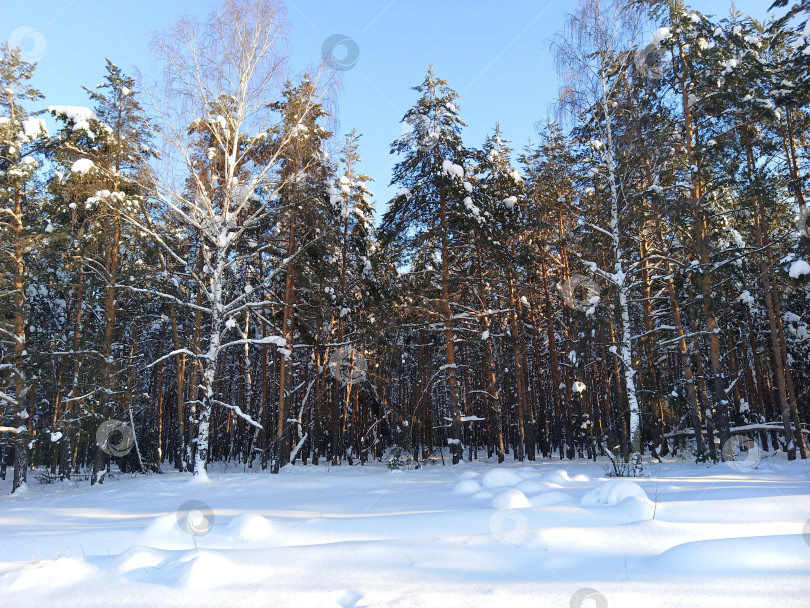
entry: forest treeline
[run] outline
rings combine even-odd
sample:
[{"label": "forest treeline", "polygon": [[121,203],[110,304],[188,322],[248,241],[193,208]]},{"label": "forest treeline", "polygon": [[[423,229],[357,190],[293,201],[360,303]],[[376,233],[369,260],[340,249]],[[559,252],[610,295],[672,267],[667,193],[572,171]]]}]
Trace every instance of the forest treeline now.
[{"label": "forest treeline", "polygon": [[[35,466],[46,480],[83,475],[100,484],[113,463],[130,472],[168,466],[202,475],[211,461],[276,471],[292,463],[360,464],[371,459],[422,460],[589,458],[606,455],[640,475],[644,458],[681,454],[700,461],[733,457],[737,450],[781,451],[806,459],[810,393],[807,175],[810,115],[810,2],[776,1],[767,24],[737,13],[721,20],[698,13],[679,0],[581,0],[552,45],[562,85],[554,119],[542,119],[529,147],[513,149],[497,124],[483,143],[465,141],[458,94],[430,68],[403,117],[403,135],[390,146],[398,161],[389,180],[399,190],[375,223],[371,178],[363,173],[355,132],[340,140],[331,132],[324,73],[291,79],[285,70],[283,5],[267,0],[228,0],[205,20],[183,19],[153,41],[163,66],[161,86],[145,87],[108,60],[104,82],[88,91],[89,107],[50,105],[34,87],[36,66],[5,44],[0,62],[0,397],[2,473],[13,464],[15,490]],[[42,116],[47,112],[59,127],[51,134]]]}]

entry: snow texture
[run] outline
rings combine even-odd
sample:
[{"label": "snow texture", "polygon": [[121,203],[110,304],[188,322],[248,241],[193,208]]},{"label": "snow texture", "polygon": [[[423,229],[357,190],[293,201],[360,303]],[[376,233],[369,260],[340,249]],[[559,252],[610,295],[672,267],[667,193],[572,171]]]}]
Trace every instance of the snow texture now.
[{"label": "snow texture", "polygon": [[803,260],[795,260],[791,265],[789,272],[789,276],[792,278],[797,279],[805,275],[810,274],[810,265],[807,261]]},{"label": "snow texture", "polygon": [[[669,461],[649,467],[653,477],[629,479],[604,478],[609,462],[475,462],[390,473],[383,463],[336,467],[288,466],[279,475],[242,473],[242,466],[212,466],[208,483],[165,469],[162,475],[140,476],[117,474],[100,486],[71,482],[30,486],[11,495],[11,473],[0,485],[0,584],[3,608],[114,606],[118,608],[164,606],[275,606],[409,607],[570,606],[577,590],[595,588],[611,606],[749,607],[806,605],[807,573],[810,569],[810,462],[787,462],[780,452],[760,468],[741,472],[722,466]],[[189,500],[207,511],[210,525],[192,537],[182,518]]]},{"label": "snow texture", "polygon": [[81,174],[85,173],[91,170],[95,165],[92,160],[83,158],[74,162],[71,167],[71,172]]}]

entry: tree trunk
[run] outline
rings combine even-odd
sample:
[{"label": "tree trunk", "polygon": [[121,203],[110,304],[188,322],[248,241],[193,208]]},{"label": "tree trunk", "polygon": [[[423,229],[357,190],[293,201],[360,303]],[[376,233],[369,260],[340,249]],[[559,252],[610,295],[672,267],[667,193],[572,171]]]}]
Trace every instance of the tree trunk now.
[{"label": "tree trunk", "polygon": [[453,322],[450,304],[449,269],[448,225],[445,196],[441,194],[440,199],[441,250],[442,266],[442,292],[441,305],[444,327],[444,337],[447,362],[446,366],[451,420],[448,441],[454,465],[463,459],[462,430],[462,424],[461,420],[462,410],[460,400],[456,365]]},{"label": "tree trunk", "polygon": [[[289,355],[283,353],[280,359],[279,396],[278,416],[275,441],[274,458],[271,471],[276,474],[282,466],[286,465],[289,458],[290,450],[288,434],[290,429],[287,420],[287,395],[293,348],[294,333],[295,278],[294,265],[288,264],[286,271],[284,306],[282,324],[282,336],[285,341],[285,348],[289,350]],[[287,249],[287,256],[290,260],[295,252],[296,238],[296,217],[294,208],[291,212]]]},{"label": "tree trunk", "polygon": [[[105,257],[105,270],[104,331],[101,349],[102,357],[99,387],[100,391],[99,402],[99,415],[102,421],[112,418],[109,406],[109,400],[113,390],[110,374],[112,363],[112,346],[114,337],[116,314],[116,288],[118,268],[118,259],[121,236],[121,226],[119,218],[116,214],[113,218],[111,242],[107,245]],[[103,483],[109,461],[109,454],[103,450],[101,446],[96,444],[94,449],[93,472],[90,484]]]}]

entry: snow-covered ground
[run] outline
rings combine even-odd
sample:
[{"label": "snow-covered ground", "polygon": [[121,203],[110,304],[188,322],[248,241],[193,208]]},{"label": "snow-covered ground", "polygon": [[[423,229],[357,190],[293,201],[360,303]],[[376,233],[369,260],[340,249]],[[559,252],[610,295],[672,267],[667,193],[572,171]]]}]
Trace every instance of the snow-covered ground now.
[{"label": "snow-covered ground", "polygon": [[[207,484],[171,472],[147,477],[120,475],[98,487],[69,482],[43,486],[33,480],[23,494],[0,496],[0,607],[9,608],[51,606],[122,607],[425,607],[526,606],[595,608],[733,606],[810,606],[810,463],[767,459],[754,470],[730,464],[704,465],[676,462],[647,465],[648,479],[607,479],[605,464],[557,462],[487,464],[480,462],[390,473],[382,464],[348,467],[286,466],[280,475],[253,474],[212,464]],[[0,488],[6,494],[10,489],[8,479]]]}]

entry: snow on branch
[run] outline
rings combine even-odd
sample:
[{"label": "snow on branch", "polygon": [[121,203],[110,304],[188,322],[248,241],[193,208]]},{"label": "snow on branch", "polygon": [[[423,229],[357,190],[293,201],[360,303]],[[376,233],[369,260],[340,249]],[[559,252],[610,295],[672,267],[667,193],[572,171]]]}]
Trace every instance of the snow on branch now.
[{"label": "snow on branch", "polygon": [[240,407],[236,405],[232,405],[218,400],[212,400],[216,404],[225,407],[234,411],[235,414],[247,422],[252,426],[258,429],[263,430],[262,426],[248,415],[242,411]]}]

